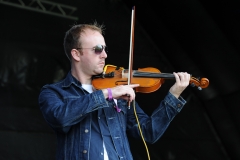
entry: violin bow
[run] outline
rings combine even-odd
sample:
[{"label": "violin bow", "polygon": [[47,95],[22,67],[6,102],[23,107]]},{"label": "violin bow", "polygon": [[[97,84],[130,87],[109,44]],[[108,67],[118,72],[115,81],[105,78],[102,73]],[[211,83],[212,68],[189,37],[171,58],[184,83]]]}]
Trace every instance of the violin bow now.
[{"label": "violin bow", "polygon": [[[135,6],[133,6],[132,11],[131,29],[130,41],[130,45],[129,62],[128,81],[128,85],[131,84],[132,80],[133,73],[132,75],[133,58],[134,42],[134,34],[135,18]],[[145,146],[147,152],[148,158],[148,160],[150,160],[150,157],[146,142],[145,141],[143,136],[142,133],[139,121],[138,120],[138,119],[135,108],[135,101],[133,101],[134,110],[136,118],[136,119],[138,123],[139,130]],[[130,102],[128,102],[128,107],[130,110]]]},{"label": "violin bow", "polygon": [[[131,27],[130,42],[130,47],[129,56],[129,60],[128,75],[128,85],[130,85],[132,81],[132,74],[133,58],[134,42],[134,34],[135,18],[135,6],[133,6],[132,11],[131,23]],[[128,108],[130,108],[130,102],[128,102]]]}]

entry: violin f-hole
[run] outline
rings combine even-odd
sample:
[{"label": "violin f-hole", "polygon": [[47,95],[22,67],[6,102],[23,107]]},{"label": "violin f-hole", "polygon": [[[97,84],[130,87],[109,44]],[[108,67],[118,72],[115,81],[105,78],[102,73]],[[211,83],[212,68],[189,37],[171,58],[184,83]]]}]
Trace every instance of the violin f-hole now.
[{"label": "violin f-hole", "polygon": [[115,82],[115,85],[127,85],[127,83],[128,85],[127,80],[119,80]]}]

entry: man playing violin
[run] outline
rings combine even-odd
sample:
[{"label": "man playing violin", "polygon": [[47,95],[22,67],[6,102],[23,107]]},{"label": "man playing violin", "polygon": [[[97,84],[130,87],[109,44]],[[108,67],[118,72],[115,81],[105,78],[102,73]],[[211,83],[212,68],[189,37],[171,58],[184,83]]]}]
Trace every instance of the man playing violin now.
[{"label": "man playing violin", "polygon": [[[105,65],[105,60],[107,57],[107,48],[103,34],[103,26],[96,23],[90,24],[85,24],[75,25],[66,32],[64,40],[64,48],[66,56],[70,59],[71,69],[64,80],[56,83],[43,86],[39,96],[39,105],[44,117],[47,122],[55,132],[57,136],[57,148],[56,159],[63,159],[68,160],[72,159],[85,160],[133,160],[128,140],[128,136],[136,138],[141,138],[133,107],[128,108],[128,103],[135,100],[135,96],[134,88],[139,86],[138,84],[122,85],[111,88],[97,90],[92,87],[92,76],[101,74]],[[155,143],[163,134],[172,120],[181,110],[186,102],[180,95],[189,84],[190,76],[188,73],[173,73],[175,77],[176,81],[160,104],[150,116],[144,113],[137,103],[135,103],[136,112],[142,129],[142,133],[146,142],[151,143]]]}]

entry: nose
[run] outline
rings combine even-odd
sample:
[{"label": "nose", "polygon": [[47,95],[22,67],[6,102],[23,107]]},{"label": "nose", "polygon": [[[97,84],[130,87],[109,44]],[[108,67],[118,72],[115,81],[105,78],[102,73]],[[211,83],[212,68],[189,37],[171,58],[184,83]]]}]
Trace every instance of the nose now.
[{"label": "nose", "polygon": [[102,59],[103,58],[107,58],[107,54],[105,50],[105,48],[100,55]]}]

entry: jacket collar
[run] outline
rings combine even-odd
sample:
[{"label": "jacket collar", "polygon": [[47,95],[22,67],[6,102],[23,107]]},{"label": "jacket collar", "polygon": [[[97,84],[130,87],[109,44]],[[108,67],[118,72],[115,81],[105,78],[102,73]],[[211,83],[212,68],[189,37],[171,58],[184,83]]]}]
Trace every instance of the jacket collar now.
[{"label": "jacket collar", "polygon": [[82,86],[81,82],[80,82],[71,74],[71,70],[70,70],[67,75],[63,83],[63,86],[61,87],[70,87],[72,83],[73,84],[77,86]]}]

